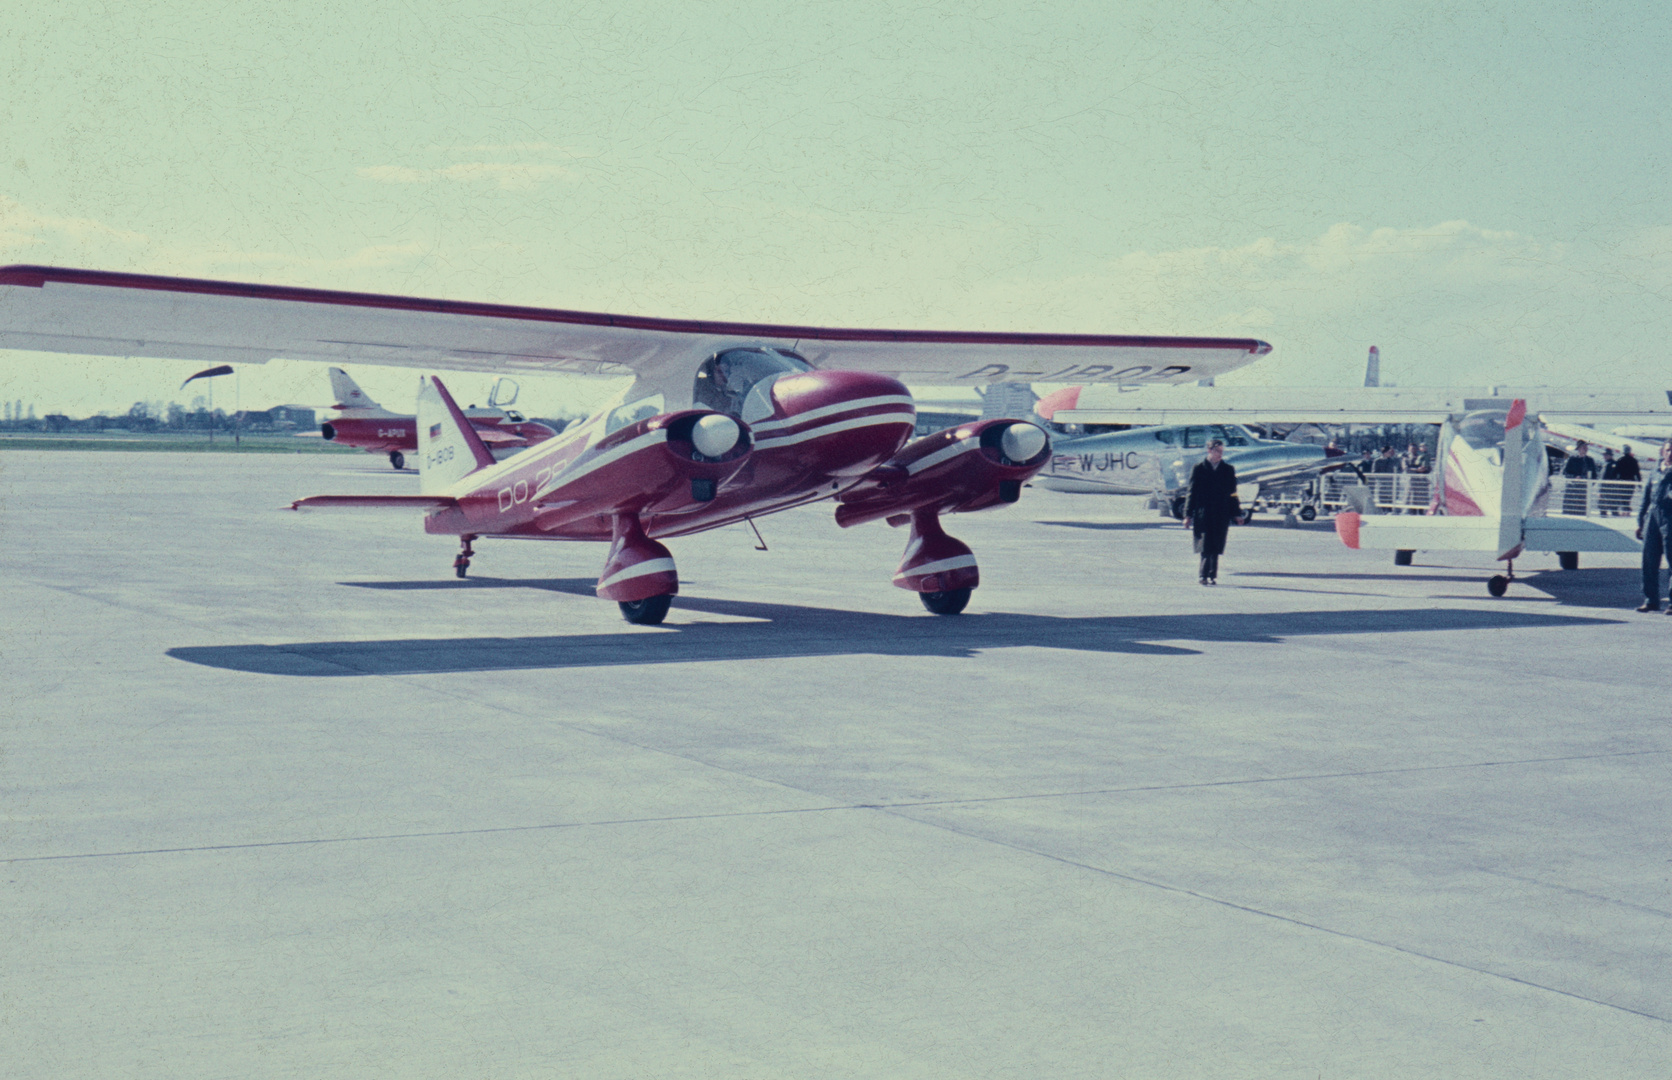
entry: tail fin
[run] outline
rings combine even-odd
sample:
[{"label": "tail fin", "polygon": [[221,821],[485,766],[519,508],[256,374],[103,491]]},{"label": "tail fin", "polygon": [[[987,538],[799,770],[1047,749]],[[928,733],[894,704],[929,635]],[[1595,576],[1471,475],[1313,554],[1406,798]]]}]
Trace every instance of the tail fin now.
[{"label": "tail fin", "polygon": [[336,403],[334,407],[340,409],[368,408],[375,409],[381,407],[366,394],[361,389],[341,367],[329,367],[328,373]]},{"label": "tail fin", "polygon": [[495,460],[439,379],[433,378],[421,379],[416,412],[416,421],[421,493],[427,495],[443,492],[464,477],[480,469],[494,464]]},{"label": "tail fin", "polygon": [[1380,383],[1379,363],[1380,359],[1379,347],[1372,345],[1369,349],[1363,386],[1368,388],[1379,387]]}]

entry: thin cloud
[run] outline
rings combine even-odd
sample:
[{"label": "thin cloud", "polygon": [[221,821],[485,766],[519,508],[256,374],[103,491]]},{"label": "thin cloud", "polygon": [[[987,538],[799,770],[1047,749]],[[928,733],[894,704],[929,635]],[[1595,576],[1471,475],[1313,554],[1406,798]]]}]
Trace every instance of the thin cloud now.
[{"label": "thin cloud", "polygon": [[530,189],[544,182],[573,179],[574,172],[560,165],[483,162],[469,162],[427,169],[388,165],[356,168],[356,175],[375,182],[397,184],[420,184],[441,181],[464,182],[491,182],[506,190]]}]

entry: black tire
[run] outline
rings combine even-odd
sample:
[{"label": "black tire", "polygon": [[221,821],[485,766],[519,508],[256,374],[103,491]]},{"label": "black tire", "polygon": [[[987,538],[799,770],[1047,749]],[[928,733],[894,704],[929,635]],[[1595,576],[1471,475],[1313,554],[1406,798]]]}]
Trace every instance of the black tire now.
[{"label": "black tire", "polygon": [[391,451],[389,455],[389,460],[392,467],[397,470],[403,469],[404,465],[404,456],[401,451]]},{"label": "black tire", "polygon": [[1308,505],[1300,508],[1299,512],[1299,516],[1301,520],[1308,522],[1315,520],[1317,516],[1317,511],[1315,507]]},{"label": "black tire", "polygon": [[1579,553],[1568,551],[1557,552],[1559,561],[1559,565],[1562,570],[1577,570],[1579,567]]},{"label": "black tire", "polygon": [[1487,581],[1487,590],[1492,597],[1501,597],[1505,595],[1509,584],[1509,579],[1501,575],[1495,575]]},{"label": "black tire", "polygon": [[617,602],[622,614],[627,622],[639,625],[656,625],[662,623],[670,608],[673,594],[669,593],[646,598],[641,600]]},{"label": "black tire", "polygon": [[919,593],[920,601],[929,612],[939,615],[957,615],[965,609],[971,597],[972,589],[965,588],[936,592]]},{"label": "black tire", "polygon": [[1396,551],[1395,560],[1395,566],[1408,566],[1412,565],[1414,550],[1410,549],[1401,549]]},{"label": "black tire", "polygon": [[1184,520],[1185,500],[1181,498],[1172,499],[1169,507],[1172,517],[1176,520]]}]

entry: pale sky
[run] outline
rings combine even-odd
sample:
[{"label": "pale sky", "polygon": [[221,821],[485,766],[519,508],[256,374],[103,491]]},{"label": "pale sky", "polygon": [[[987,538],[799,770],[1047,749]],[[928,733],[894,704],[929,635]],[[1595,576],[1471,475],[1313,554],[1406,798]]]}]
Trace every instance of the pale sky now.
[{"label": "pale sky", "polygon": [[[1261,336],[1276,350],[1232,383],[1356,385],[1369,344],[1381,346],[1384,378],[1403,384],[1672,385],[1663,343],[1672,335],[1672,8],[1644,3],[935,3],[549,3],[130,3],[15,4],[0,11],[0,260],[708,319],[929,328]],[[172,397],[194,364],[0,354],[0,398],[76,415]],[[328,403],[322,367],[296,363],[242,369],[242,404]],[[594,403],[606,386],[553,380],[525,387],[525,408],[550,415]],[[415,373],[359,367],[354,375],[390,407],[410,409]],[[464,375],[463,396],[482,397],[486,381]]]}]

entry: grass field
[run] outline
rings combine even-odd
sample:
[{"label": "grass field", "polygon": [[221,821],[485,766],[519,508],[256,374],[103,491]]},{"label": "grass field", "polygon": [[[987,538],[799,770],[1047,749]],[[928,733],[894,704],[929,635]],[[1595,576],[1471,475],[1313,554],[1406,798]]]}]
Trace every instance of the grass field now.
[{"label": "grass field", "polygon": [[236,442],[230,434],[217,433],[212,442],[202,433],[164,433],[148,434],[124,432],[102,433],[0,433],[0,450],[98,450],[212,453],[268,453],[353,454],[361,451],[328,443],[322,439],[280,434],[242,435]]}]

